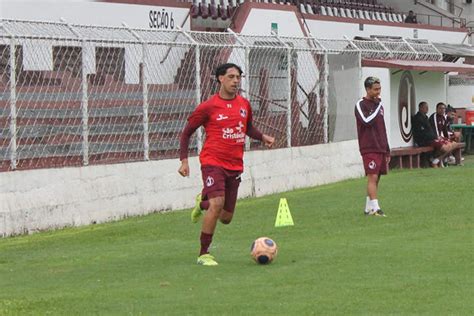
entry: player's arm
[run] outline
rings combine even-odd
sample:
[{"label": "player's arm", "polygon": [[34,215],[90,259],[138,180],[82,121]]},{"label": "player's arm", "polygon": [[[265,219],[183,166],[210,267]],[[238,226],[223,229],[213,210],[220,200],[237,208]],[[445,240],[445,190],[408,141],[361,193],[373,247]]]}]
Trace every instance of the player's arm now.
[{"label": "player's arm", "polygon": [[253,121],[251,108],[249,106],[249,112],[247,124],[247,131],[246,133],[250,138],[262,141],[268,148],[272,148],[274,141],[274,137],[264,134],[255,127],[253,125]]},{"label": "player's arm", "polygon": [[199,106],[190,116],[186,125],[181,135],[180,140],[180,155],[181,165],[179,169],[178,168],[178,173],[184,177],[189,175],[190,173],[188,159],[188,151],[190,139],[192,135],[196,130],[198,128],[206,122],[207,118],[207,112],[203,106]]}]

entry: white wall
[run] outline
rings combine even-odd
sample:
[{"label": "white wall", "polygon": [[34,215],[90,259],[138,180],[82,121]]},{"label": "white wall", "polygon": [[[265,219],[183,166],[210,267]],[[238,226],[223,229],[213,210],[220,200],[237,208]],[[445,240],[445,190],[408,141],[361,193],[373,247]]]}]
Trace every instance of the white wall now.
[{"label": "white wall", "polygon": [[[193,206],[194,197],[202,188],[198,158],[190,158],[191,177],[183,178],[176,173],[180,163],[177,159],[109,165],[7,172],[0,173],[0,236],[34,232],[42,230],[110,221],[128,216],[145,214],[160,211],[181,209]],[[329,144],[274,150],[247,152],[245,158],[246,169],[239,192],[239,197],[260,196],[305,187],[318,185],[363,176],[363,170],[356,140]]]},{"label": "white wall", "polygon": [[[150,11],[153,12],[152,16],[154,21],[154,12],[167,13],[169,18],[173,15],[174,24],[172,28],[169,22],[167,27],[162,27],[160,22],[160,29],[176,29],[176,26],[181,26],[189,11],[189,8],[182,8],[159,6],[106,3],[83,0],[70,1],[46,0],[0,0],[0,18],[27,20],[59,22],[60,18],[64,18],[68,22],[72,24],[79,24],[109,26],[122,26],[122,22],[133,28],[157,29],[156,23],[150,20]],[[183,28],[190,29],[190,19],[188,18]]]},{"label": "white wall", "polygon": [[447,96],[447,103],[454,107],[470,107],[474,106],[474,86],[467,86],[457,85],[455,86],[449,86]]},{"label": "white wall", "polygon": [[[371,35],[394,36],[400,36],[404,38],[415,38],[414,29],[406,27],[389,26],[381,25],[364,24],[364,30],[360,31],[358,23],[346,23],[329,21],[313,20],[307,19],[306,22],[313,36],[320,38],[343,38],[344,35],[351,39],[356,36],[370,37]],[[418,28],[417,31],[417,38],[422,39],[426,39],[433,42],[456,43],[461,43],[466,36],[466,32],[443,31]]]},{"label": "white wall", "polygon": [[[418,110],[418,103],[422,101],[428,102],[429,106],[429,115],[435,111],[435,105],[439,102],[446,102],[446,90],[444,74],[439,72],[430,72],[422,73],[418,71],[410,71],[414,81],[415,93],[415,100],[407,114],[410,116],[408,130],[411,130],[411,114],[415,114]],[[399,103],[398,96],[400,84],[400,81],[403,71],[395,74],[391,74],[390,96],[391,104],[389,115],[390,144],[391,148],[413,146],[413,137],[408,143],[404,141],[401,134],[399,120],[398,121]],[[390,69],[391,73],[396,72],[398,69]]]},{"label": "white wall", "polygon": [[293,11],[286,11],[262,9],[252,9],[240,34],[253,35],[271,35],[271,23],[278,23],[278,35],[285,36],[304,36],[298,21],[297,17]]}]

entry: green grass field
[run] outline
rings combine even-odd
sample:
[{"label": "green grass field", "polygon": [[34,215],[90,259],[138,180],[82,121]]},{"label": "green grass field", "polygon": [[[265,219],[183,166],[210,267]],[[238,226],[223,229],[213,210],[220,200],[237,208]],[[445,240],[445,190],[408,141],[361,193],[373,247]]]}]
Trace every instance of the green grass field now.
[{"label": "green grass field", "polygon": [[[227,226],[219,225],[211,250],[218,260],[219,267],[204,267],[195,265],[199,244],[200,224],[191,224],[188,210],[127,219],[119,222],[43,233],[0,240],[0,315],[231,315],[474,315],[474,231],[473,210],[474,156],[469,156],[462,167],[392,172],[381,180],[380,195],[381,205],[388,218],[364,217],[362,211],[365,204],[365,179],[358,179],[259,198],[239,201],[233,223]],[[271,236],[279,246],[279,256],[270,266],[258,266],[250,260],[249,250],[251,242],[259,236]],[[273,228],[280,197],[288,199],[295,227]]]}]

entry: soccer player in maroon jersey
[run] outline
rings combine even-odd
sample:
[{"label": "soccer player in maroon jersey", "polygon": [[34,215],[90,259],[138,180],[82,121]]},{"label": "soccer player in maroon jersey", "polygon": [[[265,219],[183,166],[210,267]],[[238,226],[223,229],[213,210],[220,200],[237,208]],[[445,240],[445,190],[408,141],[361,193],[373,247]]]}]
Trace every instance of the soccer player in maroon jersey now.
[{"label": "soccer player in maroon jersey", "polygon": [[429,118],[429,121],[433,129],[437,135],[437,137],[442,137],[446,139],[449,139],[448,131],[447,127],[447,121],[445,113],[446,107],[444,103],[440,102],[436,105],[436,112],[432,114]]},{"label": "soccer player in maroon jersey", "polygon": [[[439,160],[442,167],[445,163],[449,163],[453,164],[456,162],[455,158],[452,154],[452,150],[453,151],[461,146],[457,142],[460,138],[460,133],[456,134],[452,133],[450,136],[449,125],[450,125],[446,114],[446,106],[443,102],[439,102],[436,106],[436,112],[429,117],[429,121],[438,138],[438,141],[444,143],[445,145],[443,150],[444,154],[440,156],[445,158]],[[437,149],[441,149],[436,147],[435,147]],[[454,138],[457,136],[457,139]]]},{"label": "soccer player in maroon jersey", "polygon": [[218,264],[213,256],[209,254],[209,249],[218,220],[225,224],[229,224],[232,220],[236,202],[241,173],[243,172],[243,154],[246,135],[254,139],[261,140],[269,149],[275,141],[273,137],[263,134],[252,125],[252,111],[249,101],[238,94],[242,72],[240,67],[230,62],[217,67],[216,77],[220,85],[219,92],[206,101],[200,104],[190,116],[180,139],[180,155],[181,165],[178,171],[182,176],[189,176],[188,149],[190,137],[198,127],[204,126],[206,134],[205,142],[200,155],[201,170],[204,187],[201,194],[196,197],[196,205],[191,214],[192,221],[196,223],[202,214],[202,210],[207,210],[204,215],[200,239],[201,247],[197,263],[202,265],[213,266]]},{"label": "soccer player in maroon jersey", "polygon": [[384,109],[380,98],[381,88],[380,80],[375,77],[369,77],[364,81],[364,85],[367,95],[356,103],[355,110],[359,147],[368,181],[367,186],[366,208],[364,212],[366,215],[381,216],[385,216],[378,203],[377,194],[378,185],[381,175],[387,174],[387,167],[390,160],[390,151],[388,143],[384,118]]}]

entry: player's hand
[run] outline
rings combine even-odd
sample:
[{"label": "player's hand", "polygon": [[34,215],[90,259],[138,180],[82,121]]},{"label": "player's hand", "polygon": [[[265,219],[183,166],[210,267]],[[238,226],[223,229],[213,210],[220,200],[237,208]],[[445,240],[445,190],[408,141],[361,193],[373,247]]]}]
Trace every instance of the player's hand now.
[{"label": "player's hand", "polygon": [[181,165],[178,171],[178,172],[181,176],[185,177],[189,176],[190,172],[189,170],[189,166],[188,159],[184,159],[181,161]]},{"label": "player's hand", "polygon": [[275,139],[274,138],[274,137],[264,134],[263,133],[262,140],[264,143],[266,147],[271,148],[273,145]]},{"label": "player's hand", "polygon": [[386,163],[389,164],[391,160],[391,157],[389,153],[387,156],[386,154]]}]

